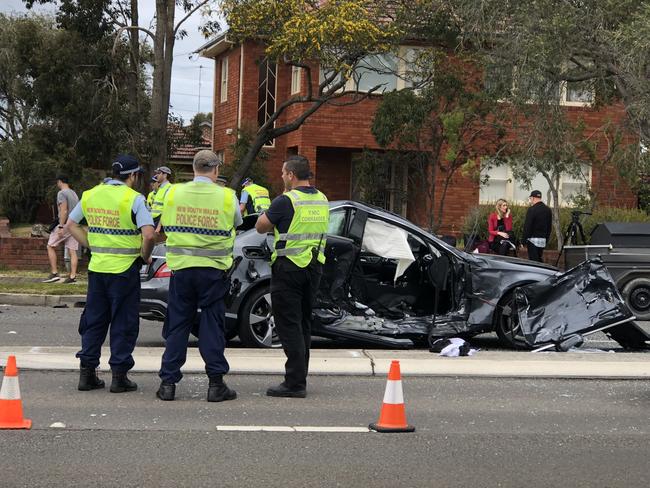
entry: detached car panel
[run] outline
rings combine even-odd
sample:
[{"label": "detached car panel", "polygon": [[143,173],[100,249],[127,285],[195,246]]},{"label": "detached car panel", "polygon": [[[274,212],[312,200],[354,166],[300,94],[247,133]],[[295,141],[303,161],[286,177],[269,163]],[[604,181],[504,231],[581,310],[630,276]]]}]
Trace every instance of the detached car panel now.
[{"label": "detached car panel", "polygon": [[[527,343],[531,346],[536,347],[551,344],[558,346],[570,338],[585,335],[602,330],[617,340],[625,347],[639,349],[648,347],[646,342],[650,337],[635,325],[629,324],[635,317],[625,303],[617,288],[614,280],[601,259],[597,258],[582,263],[561,275],[551,277],[544,281],[519,288],[515,292],[515,303],[519,324]],[[636,333],[631,332],[624,338],[622,330],[636,327]],[[613,333],[609,330],[611,326],[617,327]]]},{"label": "detached car panel", "polygon": [[[508,257],[468,254],[450,246],[400,216],[358,202],[330,201],[330,218],[322,283],[314,309],[313,335],[352,340],[395,348],[426,344],[431,338],[461,335],[467,337],[494,329],[505,344],[516,347],[528,347],[519,327],[514,305],[514,289],[528,284],[541,282],[560,273],[555,267]],[[235,241],[234,255],[241,258],[231,277],[232,285],[227,304],[227,337],[239,336],[245,346],[280,347],[274,329],[270,296],[270,256],[273,246],[273,236],[259,234],[252,229],[239,232]],[[157,246],[154,255],[159,256],[150,267],[143,269],[141,315],[146,318],[164,319],[168,282],[164,261],[164,246]],[[245,226],[253,227],[256,216],[248,216]]]}]

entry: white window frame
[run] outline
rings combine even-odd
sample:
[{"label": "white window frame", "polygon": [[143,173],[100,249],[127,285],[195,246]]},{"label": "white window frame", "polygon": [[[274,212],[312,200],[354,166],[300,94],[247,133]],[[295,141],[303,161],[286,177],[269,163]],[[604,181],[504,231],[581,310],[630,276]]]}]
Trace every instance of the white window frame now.
[{"label": "white window frame", "polygon": [[[588,182],[579,180],[569,175],[561,175],[559,184],[560,192],[560,206],[563,207],[572,206],[569,202],[565,200],[562,194],[562,189],[565,184],[570,184],[581,183],[589,187],[593,181],[593,174],[592,167],[588,165],[588,173],[587,178]],[[515,202],[514,197],[516,182],[511,167],[506,167],[506,186],[505,195],[500,196],[509,202],[516,204],[525,204],[528,202],[521,200]],[[479,204],[491,204],[495,201],[482,199],[481,190],[479,188]],[[505,181],[501,178],[498,178],[497,181]],[[546,200],[546,195],[543,195],[543,199]],[[550,205],[553,202],[546,202]],[[488,179],[488,183],[492,178]],[[531,188],[532,190],[536,188]]]},{"label": "white window frame", "polygon": [[593,90],[590,90],[591,95],[591,99],[587,101],[570,101],[567,99],[568,93],[568,82],[564,81],[560,84],[561,93],[560,104],[566,106],[584,107],[588,107],[593,105],[595,101],[595,94]]},{"label": "white window frame", "polygon": [[220,102],[223,103],[227,101],[228,95],[228,70],[229,72],[228,65],[229,65],[227,55],[221,59],[220,88]]},{"label": "white window frame", "polygon": [[297,66],[292,65],[291,76],[291,88],[290,95],[299,94],[301,90],[302,74],[302,68]]}]

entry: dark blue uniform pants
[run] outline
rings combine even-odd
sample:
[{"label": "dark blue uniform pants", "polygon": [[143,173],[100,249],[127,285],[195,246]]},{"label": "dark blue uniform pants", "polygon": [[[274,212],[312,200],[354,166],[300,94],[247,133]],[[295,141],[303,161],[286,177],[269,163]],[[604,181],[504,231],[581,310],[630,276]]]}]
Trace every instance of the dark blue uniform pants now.
[{"label": "dark blue uniform pants", "polygon": [[110,327],[110,343],[111,355],[109,361],[112,370],[116,372],[128,372],[134,365],[132,354],[135,347],[139,331],[140,276],[138,263],[134,262],[132,266],[124,272],[117,274],[88,272],[88,288],[86,305],[80,320],[79,331],[81,338],[81,349],[76,355],[80,360],[82,367],[97,368],[100,361],[101,349]]},{"label": "dark blue uniform pants", "polygon": [[225,325],[225,311],[224,298],[229,288],[225,272],[213,268],[188,268],[173,272],[170,282],[167,316],[163,329],[163,337],[166,341],[166,347],[162,359],[159,375],[164,383],[178,383],[182,377],[180,369],[185,362],[189,335],[196,317],[197,308],[201,309],[199,325],[199,351],[205,363],[205,369],[208,377],[225,374],[229,371],[229,365],[224,355],[225,341],[224,329]]}]

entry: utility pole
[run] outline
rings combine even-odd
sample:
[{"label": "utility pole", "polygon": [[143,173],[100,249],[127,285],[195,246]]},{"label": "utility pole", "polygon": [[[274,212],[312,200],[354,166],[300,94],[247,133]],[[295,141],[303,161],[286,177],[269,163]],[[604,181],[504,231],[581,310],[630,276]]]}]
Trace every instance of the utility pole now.
[{"label": "utility pole", "polygon": [[200,113],[201,109],[200,110],[201,104],[201,80],[202,70],[203,66],[201,64],[199,67],[199,77],[198,96],[198,106],[197,113]]}]

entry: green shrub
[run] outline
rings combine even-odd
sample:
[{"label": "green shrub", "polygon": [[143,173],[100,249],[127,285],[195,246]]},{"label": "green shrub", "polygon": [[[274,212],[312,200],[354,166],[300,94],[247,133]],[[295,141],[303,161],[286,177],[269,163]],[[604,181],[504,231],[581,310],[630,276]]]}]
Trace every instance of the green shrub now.
[{"label": "green shrub", "polygon": [[[581,216],[581,222],[583,226],[588,245],[593,229],[599,224],[605,222],[650,222],[650,216],[644,210],[609,207],[596,208],[592,216]],[[495,205],[480,205],[472,210],[466,217],[463,223],[462,230],[464,235],[469,236],[475,230],[480,239],[487,239],[488,235],[487,224],[488,217],[495,209]],[[517,238],[521,238],[523,234],[523,227],[528,206],[510,206],[513,218],[513,229]],[[564,233],[571,221],[571,214],[572,208],[561,208],[560,215],[561,228]],[[556,249],[558,244],[555,233],[553,230],[547,249]]]}]

